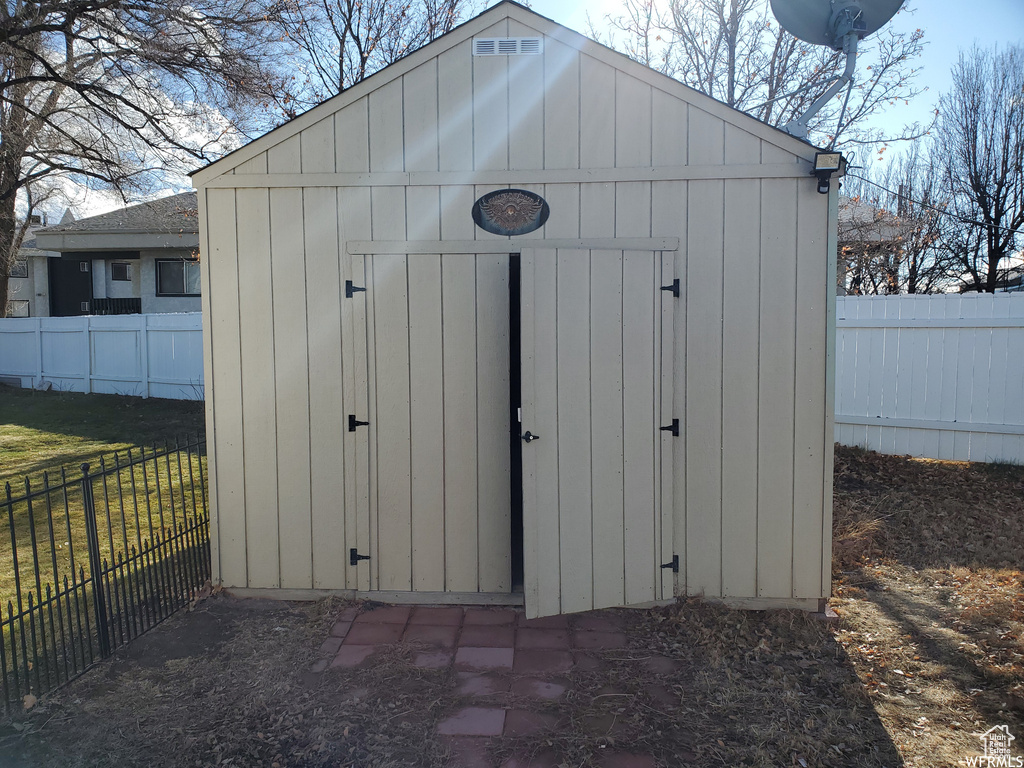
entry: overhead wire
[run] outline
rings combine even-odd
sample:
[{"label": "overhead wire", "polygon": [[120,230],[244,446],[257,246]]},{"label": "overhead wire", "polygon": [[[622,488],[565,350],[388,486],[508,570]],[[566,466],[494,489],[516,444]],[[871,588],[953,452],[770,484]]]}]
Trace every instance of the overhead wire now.
[{"label": "overhead wire", "polygon": [[1023,233],[1021,229],[994,225],[959,216],[954,213],[940,207],[911,198],[906,195],[884,186],[865,177],[847,172],[846,176],[856,179],[894,195],[901,197],[918,206],[932,210],[942,215],[950,216],[961,223],[981,227],[1007,231],[1015,235]]}]

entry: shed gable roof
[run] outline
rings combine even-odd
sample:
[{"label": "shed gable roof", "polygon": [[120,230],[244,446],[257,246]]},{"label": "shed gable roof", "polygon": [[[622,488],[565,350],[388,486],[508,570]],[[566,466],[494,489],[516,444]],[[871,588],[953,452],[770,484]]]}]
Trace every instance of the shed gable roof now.
[{"label": "shed gable roof", "polygon": [[693,89],[614,50],[594,41],[511,0],[503,1],[389,66],[215,162],[192,173],[193,185],[198,188],[213,179],[231,172],[248,161],[397,80],[418,67],[463,43],[488,32],[501,21],[508,19],[536,31],[538,35],[557,41],[705,112],[784,151],[811,160],[815,151],[814,146]]}]

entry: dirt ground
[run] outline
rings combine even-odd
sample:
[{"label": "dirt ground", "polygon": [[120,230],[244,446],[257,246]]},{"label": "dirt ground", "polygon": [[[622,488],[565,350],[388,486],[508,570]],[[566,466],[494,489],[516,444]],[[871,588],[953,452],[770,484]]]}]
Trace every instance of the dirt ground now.
[{"label": "dirt ground", "polygon": [[[524,736],[499,737],[489,746],[488,761],[495,766],[557,765],[575,768],[609,765],[603,757],[612,751],[646,753],[660,766],[953,766],[982,752],[977,734],[1003,724],[1024,743],[1024,588],[1020,569],[1024,547],[1024,468],[917,461],[840,449],[836,461],[836,626],[793,612],[737,612],[695,601],[626,614],[627,647],[601,652],[597,667],[573,667],[565,696],[542,704],[554,725]],[[324,667],[321,648],[337,616],[351,606],[334,600],[312,605],[239,600],[218,594],[180,614],[78,680],[9,720],[0,720],[0,766],[411,766],[429,768],[453,765],[452,744],[436,734],[437,724],[467,704],[454,670],[421,668],[411,664],[416,644],[396,643],[375,663],[357,669]],[[660,666],[649,663],[658,654],[673,660]]]}]

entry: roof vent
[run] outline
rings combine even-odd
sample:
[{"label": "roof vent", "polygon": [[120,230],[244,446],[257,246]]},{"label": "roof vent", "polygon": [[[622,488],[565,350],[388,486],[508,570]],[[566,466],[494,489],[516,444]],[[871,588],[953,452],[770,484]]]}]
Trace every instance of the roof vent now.
[{"label": "roof vent", "polygon": [[473,38],[473,56],[510,55],[534,55],[541,54],[543,50],[541,37],[523,37],[521,38]]}]

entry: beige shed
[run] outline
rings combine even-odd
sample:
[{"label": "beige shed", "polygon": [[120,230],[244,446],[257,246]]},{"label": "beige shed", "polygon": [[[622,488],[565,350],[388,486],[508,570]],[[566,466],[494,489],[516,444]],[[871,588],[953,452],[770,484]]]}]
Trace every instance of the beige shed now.
[{"label": "beige shed", "polygon": [[214,579],[237,593],[303,598],[341,590],[386,601],[524,603],[531,617],[699,595],[749,607],[791,606],[817,611],[830,593],[833,332],[837,188],[821,195],[811,170],[815,149],[512,2],[504,2],[305,114],[194,174],[199,202]]}]

